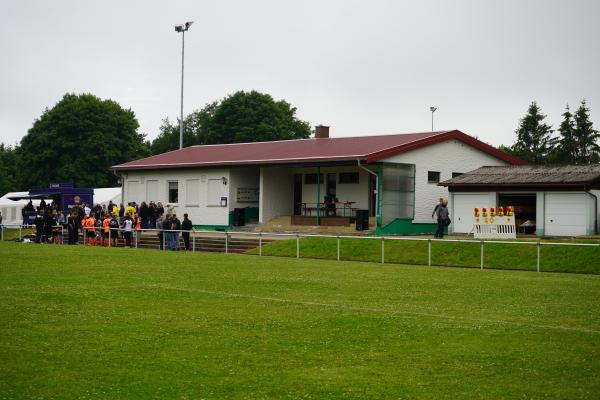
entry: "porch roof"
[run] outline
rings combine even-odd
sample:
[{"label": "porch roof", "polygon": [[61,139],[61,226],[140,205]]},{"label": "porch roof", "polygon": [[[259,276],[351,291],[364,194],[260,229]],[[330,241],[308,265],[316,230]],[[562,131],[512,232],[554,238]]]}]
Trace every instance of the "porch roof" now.
[{"label": "porch roof", "polygon": [[413,133],[371,136],[307,139],[249,143],[208,145],[192,146],[114,166],[113,170],[131,170],[177,168],[204,166],[218,166],[305,163],[359,160],[373,162],[429,145],[452,139],[460,140],[482,151],[511,164],[523,164],[523,161],[507,153],[501,151],[458,130]]}]

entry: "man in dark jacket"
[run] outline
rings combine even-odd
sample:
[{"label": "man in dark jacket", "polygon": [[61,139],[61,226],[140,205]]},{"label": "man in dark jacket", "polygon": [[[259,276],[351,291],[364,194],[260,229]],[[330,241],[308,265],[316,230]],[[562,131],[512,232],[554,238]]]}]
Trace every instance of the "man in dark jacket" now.
[{"label": "man in dark jacket", "polygon": [[36,216],[34,220],[34,223],[36,231],[35,243],[41,243],[43,234],[44,234],[44,220],[43,209],[40,207]]},{"label": "man in dark jacket", "polygon": [[189,218],[188,220],[188,215],[186,212],[184,215],[184,220],[182,221],[181,228],[184,232],[182,234],[184,242],[184,247],[186,251],[190,251],[190,231],[192,230],[193,226],[192,222]]},{"label": "man in dark jacket", "polygon": [[172,236],[173,243],[173,247],[172,250],[179,250],[179,237],[181,228],[181,224],[180,220],[176,217],[176,214],[173,214],[172,219],[172,227],[171,229],[175,231]]},{"label": "man in dark jacket", "polygon": [[444,228],[448,225],[447,221],[449,220],[449,212],[447,208],[447,204],[448,204],[447,200],[442,200],[440,205],[436,209],[435,213],[437,217],[437,229],[435,234],[435,238],[443,239],[444,234]]},{"label": "man in dark jacket", "polygon": [[171,217],[170,215],[166,215],[163,222],[164,239],[165,245],[167,250],[171,250],[173,245],[172,240],[172,232],[170,231],[172,228],[172,222]]},{"label": "man in dark jacket", "polygon": [[75,245],[78,241],[78,222],[76,213],[77,212],[72,210],[67,220],[68,238],[68,244],[71,245]]}]

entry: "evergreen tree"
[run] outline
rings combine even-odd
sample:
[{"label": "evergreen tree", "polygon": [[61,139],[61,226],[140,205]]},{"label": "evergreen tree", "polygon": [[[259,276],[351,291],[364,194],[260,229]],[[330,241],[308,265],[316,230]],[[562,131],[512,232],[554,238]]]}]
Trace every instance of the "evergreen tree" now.
[{"label": "evergreen tree", "polygon": [[519,126],[516,131],[517,135],[517,141],[513,146],[513,150],[515,155],[528,162],[535,164],[544,164],[548,163],[549,157],[556,144],[557,139],[551,137],[552,130],[550,125],[543,123],[546,116],[542,114],[539,107],[534,100],[529,106],[527,115],[520,120]]},{"label": "evergreen tree", "polygon": [[589,117],[589,109],[586,104],[586,100],[582,100],[580,106],[574,114],[574,126],[573,135],[577,145],[577,151],[573,161],[577,164],[588,164],[600,162],[600,147],[598,143],[600,136],[599,132],[593,129],[593,125]]},{"label": "evergreen tree", "polygon": [[575,126],[574,127],[573,115],[570,111],[569,105],[567,103],[565,111],[562,115],[563,119],[558,131],[560,135],[558,141],[559,145],[555,149],[552,159],[552,163],[567,164],[574,164],[577,157],[578,147],[574,134]]}]

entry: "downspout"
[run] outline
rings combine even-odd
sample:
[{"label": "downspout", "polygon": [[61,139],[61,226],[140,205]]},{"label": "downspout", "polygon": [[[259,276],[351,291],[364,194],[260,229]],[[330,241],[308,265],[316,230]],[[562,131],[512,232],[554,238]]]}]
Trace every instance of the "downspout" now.
[{"label": "downspout", "polygon": [[379,175],[376,173],[367,168],[362,165],[360,159],[358,159],[357,162],[358,167],[363,170],[374,176],[375,176],[376,182],[376,187],[375,192],[376,196],[375,207],[375,211],[377,223],[379,226],[381,219],[379,204],[380,195],[379,194]]},{"label": "downspout", "polygon": [[585,190],[586,194],[587,193],[594,198],[595,201],[594,206],[594,218],[594,233],[597,233],[598,231],[598,197],[592,193],[591,192],[590,190]]}]

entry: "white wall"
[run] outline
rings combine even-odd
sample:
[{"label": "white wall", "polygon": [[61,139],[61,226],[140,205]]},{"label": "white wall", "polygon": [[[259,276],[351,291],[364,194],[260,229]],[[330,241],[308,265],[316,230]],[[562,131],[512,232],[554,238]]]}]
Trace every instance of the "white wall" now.
[{"label": "white wall", "polygon": [[238,188],[253,188],[260,189],[260,168],[233,168],[230,170],[229,189],[229,209],[251,207],[259,207],[259,201],[253,203],[247,202],[238,202],[237,193]]},{"label": "white wall", "polygon": [[440,197],[449,198],[448,190],[434,183],[428,183],[428,171],[440,171],[440,181],[451,179],[453,172],[465,173],[476,169],[482,166],[507,165],[507,163],[462,142],[457,140],[450,140],[432,145],[385,159],[384,162],[415,164],[415,217],[414,222],[421,223],[432,223],[431,212],[438,202]]},{"label": "white wall", "polygon": [[264,223],[277,216],[293,214],[293,174],[291,168],[269,167],[260,168],[259,219],[259,223]]},{"label": "white wall", "polygon": [[[175,206],[176,213],[181,220],[184,213],[188,213],[194,225],[229,225],[229,207],[214,206],[208,205],[208,185],[210,180],[214,179],[219,180],[224,176],[229,181],[230,175],[228,169],[167,169],[155,171],[126,171],[122,176],[124,199],[124,205],[131,201],[139,202],[144,201],[162,202],[165,207],[168,202],[168,181],[177,181],[179,190],[178,198],[179,202]],[[146,198],[148,181],[159,181],[150,185],[156,185],[157,198]],[[216,185],[220,190],[219,197],[229,197],[229,182],[228,185]],[[187,193],[188,186],[197,188],[198,193]],[[198,204],[187,204],[187,199],[195,199],[190,202]],[[193,182],[188,185],[188,179]]]}]

